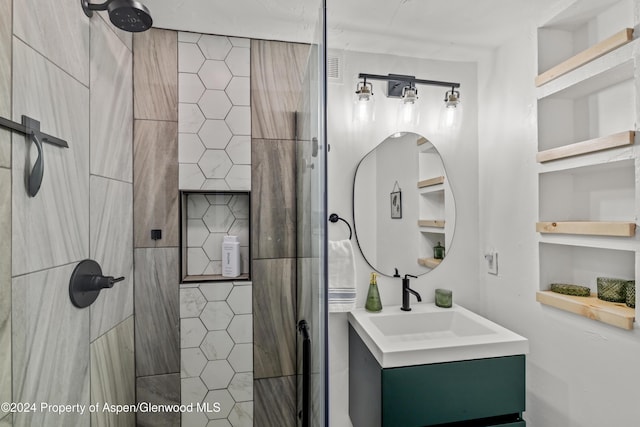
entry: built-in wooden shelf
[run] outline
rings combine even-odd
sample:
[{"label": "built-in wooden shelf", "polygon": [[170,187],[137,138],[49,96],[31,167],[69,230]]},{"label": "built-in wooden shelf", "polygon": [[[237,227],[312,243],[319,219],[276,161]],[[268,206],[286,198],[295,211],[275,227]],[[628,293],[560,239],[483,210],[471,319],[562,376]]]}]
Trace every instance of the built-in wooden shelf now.
[{"label": "built-in wooden shelf", "polygon": [[542,151],[537,153],[536,160],[540,163],[586,154],[600,151],[634,144],[635,138],[635,131],[626,131],[612,135],[580,142],[560,147]]},{"label": "built-in wooden shelf", "polygon": [[418,226],[423,227],[445,228],[445,221],[443,220],[418,220]]},{"label": "built-in wooden shelf", "polygon": [[445,178],[444,176],[439,176],[437,177],[436,177],[420,181],[417,183],[418,188],[424,188],[436,185],[441,184],[444,182]]},{"label": "built-in wooden shelf", "polygon": [[595,294],[589,297],[570,296],[549,291],[540,291],[536,293],[536,300],[543,304],[576,314],[624,329],[632,330],[635,317],[635,309],[628,307],[623,303],[615,303],[599,300]]},{"label": "built-in wooden shelf", "polygon": [[629,222],[606,222],[573,221],[569,222],[540,222],[536,223],[536,231],[542,233],[572,234],[585,235],[612,236],[619,237],[630,237],[635,235],[636,224]]},{"label": "built-in wooden shelf", "polygon": [[632,41],[634,29],[630,28],[626,28],[603,41],[581,52],[537,76],[535,80],[536,86],[541,86],[602,56]]},{"label": "built-in wooden shelf", "polygon": [[418,264],[422,266],[430,268],[434,268],[438,266],[442,261],[441,259],[429,258],[418,258]]},{"label": "built-in wooden shelf", "polygon": [[417,139],[417,143],[418,147],[420,145],[426,144],[425,143],[429,142],[428,139],[424,138],[425,137],[421,137]]}]

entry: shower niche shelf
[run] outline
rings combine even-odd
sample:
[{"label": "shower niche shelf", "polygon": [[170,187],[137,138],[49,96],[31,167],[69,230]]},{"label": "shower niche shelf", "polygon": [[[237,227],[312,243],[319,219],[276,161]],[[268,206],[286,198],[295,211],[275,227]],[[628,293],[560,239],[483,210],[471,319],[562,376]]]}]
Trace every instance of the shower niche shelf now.
[{"label": "shower niche shelf", "polygon": [[626,329],[633,329],[636,309],[599,300],[595,297],[572,297],[551,293],[549,289],[551,283],[565,283],[588,286],[595,295],[597,277],[613,277],[628,280],[637,279],[640,240],[636,234],[636,220],[640,217],[639,190],[636,184],[640,179],[639,157],[640,144],[635,144],[637,124],[640,120],[640,110],[637,105],[640,85],[636,63],[640,58],[640,40],[634,38],[631,29],[638,27],[634,0],[582,0],[569,5],[537,30],[538,60],[538,76],[536,80],[538,143],[536,158],[538,182],[538,217],[535,227],[538,242],[540,282],[536,300],[542,304]]},{"label": "shower niche shelf", "polygon": [[[251,215],[250,192],[244,191],[181,191],[181,283],[225,281],[243,281],[250,280],[250,219]],[[222,244],[224,237],[229,235],[238,236],[240,242],[241,274],[237,277],[222,276]]]}]

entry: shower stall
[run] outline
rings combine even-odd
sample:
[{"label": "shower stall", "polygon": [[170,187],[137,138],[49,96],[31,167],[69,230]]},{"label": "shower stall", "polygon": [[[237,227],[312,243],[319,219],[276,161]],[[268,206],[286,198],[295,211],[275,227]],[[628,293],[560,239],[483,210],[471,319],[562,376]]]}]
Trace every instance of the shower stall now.
[{"label": "shower stall", "polygon": [[[78,0],[52,2],[0,0],[0,117],[12,130],[0,126],[0,403],[0,426],[131,426],[138,425],[205,426],[212,419],[238,426],[327,426],[326,200],[325,63],[325,5],[318,0],[314,36],[296,43],[196,33],[187,28],[151,28],[154,1],[114,0],[99,4]],[[206,209],[217,210],[216,188],[251,199],[249,217],[227,201],[237,223],[249,222],[251,248],[243,260],[251,263],[250,280],[181,282],[187,235],[181,221],[198,223],[196,216],[181,218],[182,189],[208,194]],[[288,137],[259,136],[254,91],[259,74],[258,64],[278,64],[277,52],[305,52],[295,73],[295,99],[283,114],[295,129]],[[284,192],[258,179],[289,178],[290,207],[254,204],[260,194]],[[266,246],[288,220],[291,248],[273,258]],[[199,71],[204,63],[213,67],[223,64],[229,72],[227,87],[215,88],[216,79]],[[220,135],[206,126],[225,123],[230,139],[221,146]],[[181,62],[188,50],[203,61],[194,69]],[[281,209],[285,216],[269,223],[268,209]],[[216,58],[217,42],[227,43],[226,57]],[[264,267],[271,262],[277,266],[287,265],[287,274]],[[269,411],[273,401],[284,402],[275,417]],[[200,81],[203,93],[197,94],[186,82]],[[217,260],[206,260],[207,273],[215,270]],[[192,120],[186,110],[202,115],[202,122]],[[159,405],[166,412],[154,413],[147,405]],[[217,103],[209,101],[224,91],[226,98]],[[261,340],[279,344],[271,349],[260,345]],[[262,169],[262,160],[277,161]],[[70,278],[76,279],[70,295]],[[216,117],[224,107],[226,116]],[[216,176],[224,167],[226,176]]]}]

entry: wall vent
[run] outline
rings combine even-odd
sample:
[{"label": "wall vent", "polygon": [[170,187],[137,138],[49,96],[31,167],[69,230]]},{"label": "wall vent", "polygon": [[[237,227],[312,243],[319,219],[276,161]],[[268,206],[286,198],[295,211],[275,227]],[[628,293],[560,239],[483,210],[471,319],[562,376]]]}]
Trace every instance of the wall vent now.
[{"label": "wall vent", "polygon": [[327,78],[329,83],[343,83],[343,67],[344,59],[342,54],[334,53],[327,53]]}]

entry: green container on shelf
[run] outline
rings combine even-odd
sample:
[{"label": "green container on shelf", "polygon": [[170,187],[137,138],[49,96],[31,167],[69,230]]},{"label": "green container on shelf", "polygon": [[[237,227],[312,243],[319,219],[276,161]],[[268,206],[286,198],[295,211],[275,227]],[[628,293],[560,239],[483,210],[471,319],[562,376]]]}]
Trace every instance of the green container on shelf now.
[{"label": "green container on shelf", "polygon": [[635,280],[628,280],[626,286],[626,305],[632,308],[635,308],[636,300]]},{"label": "green container on shelf", "polygon": [[597,277],[597,294],[599,299],[611,302],[620,302],[625,303],[627,299],[626,292],[627,284],[628,280],[616,278]]},{"label": "green container on shelf", "polygon": [[437,245],[433,247],[434,255],[434,259],[438,259],[440,260],[444,259],[445,253],[445,247],[440,244],[442,243],[438,242],[437,241]]}]

